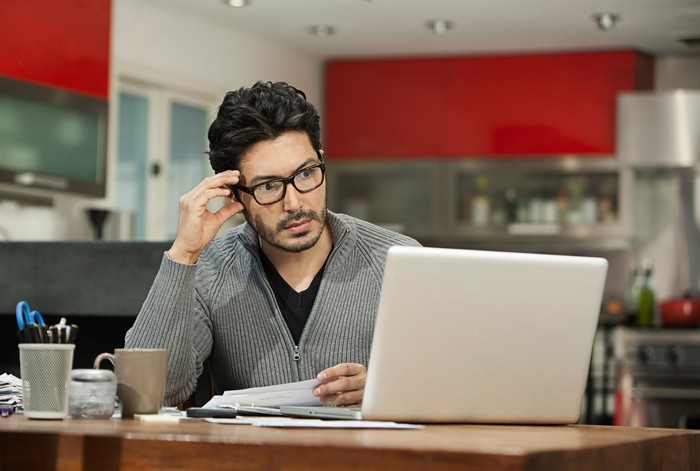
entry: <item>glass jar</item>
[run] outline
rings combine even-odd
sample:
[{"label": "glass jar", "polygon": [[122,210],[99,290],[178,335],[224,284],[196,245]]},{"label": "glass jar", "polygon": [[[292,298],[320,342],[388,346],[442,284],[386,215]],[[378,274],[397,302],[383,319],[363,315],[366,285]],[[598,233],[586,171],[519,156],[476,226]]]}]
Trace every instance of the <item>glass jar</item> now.
[{"label": "glass jar", "polygon": [[71,372],[69,403],[69,415],[75,419],[100,419],[112,417],[115,409],[116,385],[116,376],[112,371],[104,369],[76,369]]}]

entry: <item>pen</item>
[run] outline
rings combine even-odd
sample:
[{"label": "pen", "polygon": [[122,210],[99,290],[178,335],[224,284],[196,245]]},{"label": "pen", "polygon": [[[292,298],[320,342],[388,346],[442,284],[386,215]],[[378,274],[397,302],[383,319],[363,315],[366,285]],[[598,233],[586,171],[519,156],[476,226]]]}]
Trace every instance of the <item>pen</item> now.
[{"label": "pen", "polygon": [[20,343],[74,344],[78,330],[78,326],[74,324],[68,325],[66,317],[61,317],[59,323],[48,327],[40,313],[36,311],[31,311],[26,301],[21,301],[17,304],[16,315],[18,327],[17,336]]}]

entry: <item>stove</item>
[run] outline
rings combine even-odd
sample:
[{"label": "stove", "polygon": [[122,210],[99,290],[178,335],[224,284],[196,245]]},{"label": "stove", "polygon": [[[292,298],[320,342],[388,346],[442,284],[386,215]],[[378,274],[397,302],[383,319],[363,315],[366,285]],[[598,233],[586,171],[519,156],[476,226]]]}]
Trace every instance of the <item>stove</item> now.
[{"label": "stove", "polygon": [[616,387],[614,425],[681,428],[700,429],[700,329],[639,329],[627,327],[617,327],[614,333],[614,343],[616,367]]}]

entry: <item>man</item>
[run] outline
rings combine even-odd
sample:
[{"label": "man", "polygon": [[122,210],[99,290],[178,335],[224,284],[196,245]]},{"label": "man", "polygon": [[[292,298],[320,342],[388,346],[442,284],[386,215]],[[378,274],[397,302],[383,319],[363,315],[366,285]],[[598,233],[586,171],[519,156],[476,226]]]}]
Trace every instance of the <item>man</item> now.
[{"label": "man", "polygon": [[[345,215],[335,214],[327,210],[325,167],[320,141],[320,119],[313,105],[307,102],[303,92],[285,83],[260,83],[227,94],[209,131],[210,162],[216,174],[207,178],[181,198],[177,235],[166,255],[149,294],[125,342],[127,348],[168,348],[168,375],[165,402],[173,405],[184,401],[192,394],[207,359],[217,392],[317,378],[323,383],[313,391],[323,403],[355,407],[362,403],[368,359],[387,249],[393,245],[419,245],[415,240]],[[223,237],[214,238],[226,220],[241,211],[247,222],[227,232]],[[229,203],[214,213],[207,210],[206,203],[217,197],[225,197]]]}]

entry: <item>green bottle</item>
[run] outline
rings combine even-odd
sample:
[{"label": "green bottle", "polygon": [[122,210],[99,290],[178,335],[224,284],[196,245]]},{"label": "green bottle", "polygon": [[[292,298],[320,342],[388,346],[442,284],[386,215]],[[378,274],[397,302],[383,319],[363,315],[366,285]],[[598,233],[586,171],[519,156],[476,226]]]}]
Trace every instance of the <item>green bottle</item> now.
[{"label": "green bottle", "polygon": [[652,268],[651,261],[647,260],[644,260],[643,265],[643,277],[641,286],[639,292],[639,298],[637,318],[637,326],[642,327],[652,327],[655,322],[655,296],[651,280],[652,274]]}]

